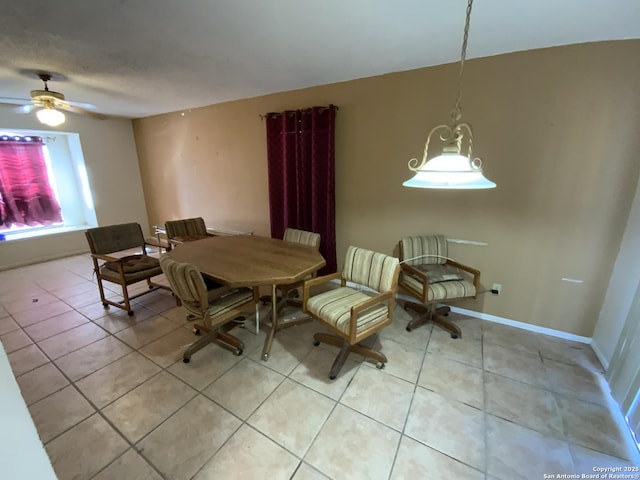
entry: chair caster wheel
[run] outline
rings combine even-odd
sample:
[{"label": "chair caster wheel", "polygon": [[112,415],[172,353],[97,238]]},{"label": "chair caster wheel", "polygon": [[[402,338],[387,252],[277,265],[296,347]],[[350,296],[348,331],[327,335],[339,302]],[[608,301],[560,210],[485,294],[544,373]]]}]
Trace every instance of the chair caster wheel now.
[{"label": "chair caster wheel", "polygon": [[383,370],[385,367],[385,363],[381,362],[377,362],[376,364],[376,368],[380,370]]},{"label": "chair caster wheel", "polygon": [[201,334],[200,330],[196,328],[195,330],[194,328],[194,333],[196,336],[200,336]]},{"label": "chair caster wheel", "polygon": [[265,361],[268,360],[269,356],[269,353],[265,353],[262,355],[262,359]]},{"label": "chair caster wheel", "polygon": [[241,356],[243,352],[243,349],[237,349],[234,353],[235,356]]},{"label": "chair caster wheel", "polygon": [[336,375],[329,374],[329,379],[331,380],[335,380],[336,376]]},{"label": "chair caster wheel", "polygon": [[457,334],[453,333],[452,332],[451,337],[452,339],[456,339],[460,337]]},{"label": "chair caster wheel", "polygon": [[320,345],[320,342],[316,341],[315,342],[314,340],[313,345],[317,347],[318,346]]},{"label": "chair caster wheel", "polygon": [[183,363],[189,363],[190,361],[190,357],[187,357],[183,358]]},{"label": "chair caster wheel", "polygon": [[128,316],[133,316],[134,314],[133,310],[130,310],[127,312]]},{"label": "chair caster wheel", "polygon": [[110,305],[106,303],[102,303],[103,307],[106,309],[108,309]]},{"label": "chair caster wheel", "polygon": [[406,329],[407,332],[411,332],[412,330],[410,326],[407,326]]}]

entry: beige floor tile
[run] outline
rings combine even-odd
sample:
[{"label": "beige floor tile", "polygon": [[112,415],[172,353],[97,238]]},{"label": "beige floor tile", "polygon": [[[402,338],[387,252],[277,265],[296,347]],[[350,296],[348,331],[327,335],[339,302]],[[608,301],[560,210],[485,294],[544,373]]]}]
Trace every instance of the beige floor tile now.
[{"label": "beige floor tile", "polygon": [[527,480],[544,478],[544,474],[553,474],[574,471],[571,456],[567,442],[556,438],[545,436],[535,431],[490,415],[487,415],[487,473],[502,480],[511,480],[520,479]]},{"label": "beige floor tile", "polygon": [[471,337],[464,337],[456,339],[452,339],[449,335],[444,336],[432,335],[427,348],[427,352],[441,355],[454,360],[480,368],[482,367],[482,342]]},{"label": "beige floor tile", "polygon": [[175,306],[170,309],[166,310],[161,313],[162,316],[172,321],[178,325],[182,326],[188,323],[187,316],[187,312],[185,308],[181,306]]},{"label": "beige floor tile", "polygon": [[62,304],[55,296],[38,287],[34,287],[31,292],[25,292],[17,297],[9,300],[5,299],[0,299],[0,301],[6,310],[15,317],[16,315],[21,316],[21,314],[30,310],[43,310],[43,306],[49,304]]},{"label": "beige floor tile", "polygon": [[[63,286],[49,290],[49,294],[50,293],[62,300],[65,300],[65,302],[71,304],[68,300],[69,298],[89,292],[94,293],[99,296],[98,288],[97,283],[90,281],[84,280],[74,285]],[[75,307],[80,305],[74,305]]]},{"label": "beige floor tile", "polygon": [[72,311],[72,307],[57,299],[48,303],[39,303],[33,308],[12,314],[13,317],[16,322],[23,327],[26,327],[48,319],[66,312]]},{"label": "beige floor tile", "polygon": [[309,464],[331,478],[340,479],[367,479],[372,480],[388,478],[400,437],[400,433],[342,405],[338,405],[334,410],[316,438],[304,459]]},{"label": "beige floor tile", "polygon": [[[130,327],[150,318],[156,315],[153,311],[140,306],[134,310],[134,315],[129,316],[125,310],[112,306],[106,310],[101,303],[95,303],[76,309],[81,313],[109,332],[114,333]],[[115,301],[118,299],[107,296]]]},{"label": "beige floor tile", "polygon": [[180,328],[170,321],[160,316],[156,316],[147,320],[140,322],[133,326],[115,333],[115,336],[126,343],[130,346],[137,349],[156,340],[174,330]]},{"label": "beige floor tile", "polygon": [[251,328],[234,327],[229,333],[241,340],[244,344],[243,356],[248,357],[252,355],[256,349],[262,351],[268,331],[268,329],[261,329],[257,335]]},{"label": "beige floor tile", "polygon": [[566,432],[567,439],[579,445],[627,460],[632,458],[632,454],[626,440],[626,428],[616,421],[611,413],[607,408],[568,397],[557,396]]},{"label": "beige floor tile", "polygon": [[426,353],[419,379],[418,385],[433,391],[447,398],[461,402],[480,409],[484,409],[484,386],[483,371],[478,368],[450,359],[438,354]]},{"label": "beige floor tile", "polygon": [[[171,294],[171,293],[164,290],[159,290],[134,300],[135,304],[143,306],[157,314],[161,314],[161,313],[176,307],[176,299]],[[136,307],[134,307],[135,312]]]},{"label": "beige floor tile", "polygon": [[332,352],[319,347],[313,349],[308,355],[292,373],[289,377],[320,393],[321,393],[335,400],[339,400],[357,370],[360,368],[361,364],[352,359],[353,355],[349,356],[335,380],[330,380],[328,376],[332,365],[338,353],[337,347]]},{"label": "beige floor tile", "polygon": [[97,286],[92,284],[88,284],[91,288],[91,290],[83,292],[78,292],[75,294],[62,299],[66,303],[71,306],[75,309],[86,306],[102,302],[101,301],[99,293]]},{"label": "beige floor tile", "polygon": [[27,334],[36,342],[40,342],[40,341],[83,324],[88,323],[88,319],[74,310],[72,310],[55,316],[48,319],[29,326],[24,329]]},{"label": "beige floor tile", "polygon": [[[312,343],[296,338],[292,336],[278,333],[275,337],[272,344],[268,360],[265,363],[266,366],[284,375],[289,375],[309,353],[314,348]],[[249,356],[256,361],[262,361],[262,349],[256,349]]]},{"label": "beige floor tile", "polygon": [[564,430],[559,408],[554,395],[550,391],[486,372],[485,373],[486,411],[494,415],[541,432],[542,434],[564,438]]},{"label": "beige floor tile", "polygon": [[79,349],[105,337],[109,335],[107,332],[92,323],[88,323],[76,327],[39,342],[38,345],[49,357],[55,360],[71,352]]},{"label": "beige floor tile", "polygon": [[248,358],[244,358],[235,365],[202,392],[242,419],[246,419],[275,389],[284,380],[284,376]]},{"label": "beige floor tile", "polygon": [[49,362],[49,360],[41,350],[34,344],[8,354],[9,361],[15,376],[17,376],[34,369]]},{"label": "beige floor tile", "polygon": [[484,370],[519,381],[544,388],[548,388],[549,386],[544,366],[539,355],[533,355],[499,345],[486,342],[483,347],[484,365]]},{"label": "beige floor tile", "polygon": [[241,426],[241,421],[204,396],[198,395],[137,444],[147,459],[158,468],[158,470],[168,478],[179,480],[189,480],[231,436]]},{"label": "beige floor tile", "polygon": [[129,448],[125,453],[94,477],[93,480],[122,480],[126,479],[145,480],[162,480],[162,478],[147,461],[142,458],[135,450]]},{"label": "beige floor tile", "polygon": [[[408,381],[415,383],[418,377],[424,356],[424,349],[419,349],[405,345],[386,337],[374,335],[368,339],[376,338],[375,344],[364,342],[362,343],[384,354],[388,359],[383,370],[387,373]],[[375,368],[376,364],[372,361],[365,358],[365,365]],[[336,351],[334,346],[332,351]]]},{"label": "beige floor tile", "polygon": [[13,320],[13,318],[9,316],[4,317],[0,318],[0,335],[4,335],[11,332],[18,330],[21,328],[19,324]]},{"label": "beige floor tile", "polygon": [[52,363],[47,363],[16,378],[21,391],[23,398],[28,406],[63,388],[69,384],[69,382]]},{"label": "beige floor tile", "polygon": [[140,352],[165,369],[177,361],[182,361],[183,355],[186,349],[199,338],[184,328],[176,327],[174,330],[139,349]]},{"label": "beige floor tile", "polygon": [[256,479],[261,478],[286,479],[291,478],[299,462],[297,458],[260,433],[245,424],[227,442],[207,463],[199,473],[195,476],[193,480],[226,479]]},{"label": "beige floor tile", "polygon": [[565,363],[576,364],[594,371],[603,372],[604,370],[601,364],[590,345],[550,336],[544,335],[538,336],[538,343],[541,355],[546,358]]},{"label": "beige floor tile", "polygon": [[189,363],[177,362],[170,366],[168,370],[200,392],[218,378],[244,357],[235,355],[231,352],[216,344],[210,344],[205,347],[193,355]]},{"label": "beige floor tile", "polygon": [[28,407],[39,434],[41,441],[45,444],[52,439],[80,422],[95,413],[95,410],[73,386],[68,386]]},{"label": "beige floor tile", "polygon": [[484,473],[474,469],[454,459],[416,441],[404,435],[401,440],[400,445],[391,476],[389,480],[422,479],[451,479],[484,480]]},{"label": "beige floor tile", "polygon": [[483,340],[486,342],[501,345],[518,351],[524,353],[535,355],[539,355],[538,334],[514,327],[493,322],[485,322],[484,327]]},{"label": "beige floor tile", "polygon": [[326,480],[329,478],[318,471],[309,465],[303,462],[299,466],[296,472],[292,478],[292,480]]},{"label": "beige floor tile", "polygon": [[102,408],[133,389],[159,372],[161,368],[137,352],[127,355],[77,382],[78,387],[98,408]]},{"label": "beige floor tile", "polygon": [[324,396],[302,385],[287,379],[283,382],[251,416],[248,420],[249,424],[289,451],[302,458],[334,407],[336,403]]},{"label": "beige floor tile", "polygon": [[403,302],[399,302],[401,305],[397,307],[394,313],[394,319],[392,324],[380,331],[380,336],[391,339],[397,342],[417,349],[424,350],[430,339],[433,327],[433,324],[430,323],[410,332],[406,331],[407,325],[414,315],[402,309]]},{"label": "beige floor tile", "polygon": [[398,431],[402,431],[406,420],[415,387],[415,383],[411,383],[379,370],[366,368],[359,368],[340,400],[341,403]]},{"label": "beige floor tile", "polygon": [[104,414],[120,432],[132,442],[137,442],[195,396],[197,392],[190,387],[166,372],[162,372],[137,387],[103,409]]},{"label": "beige floor tile", "polygon": [[18,329],[5,334],[0,335],[0,341],[2,344],[6,353],[10,353],[25,347],[32,344],[33,342],[22,329]]},{"label": "beige floor tile", "polygon": [[110,425],[97,414],[90,417],[55,439],[45,446],[59,480],[84,479],[89,479],[123,453],[129,447],[125,441]]},{"label": "beige floor tile", "polygon": [[449,456],[480,470],[484,470],[485,440],[485,425],[484,412],[457,401],[450,400],[440,395],[425,389],[418,387],[415,393],[405,428],[405,434]]},{"label": "beige floor tile", "polygon": [[131,348],[113,336],[108,336],[75,351],[56,359],[55,363],[73,382],[92,373],[122,357],[132,352]]},{"label": "beige floor tile", "polygon": [[[640,467],[640,452],[637,452],[635,460],[631,461],[626,460],[589,449],[576,444],[570,443],[569,445],[573,458],[575,468],[573,473],[591,475],[597,472],[593,468],[609,468]],[[633,470],[628,470],[628,472],[633,472]],[[609,470],[613,472],[616,470]]]},{"label": "beige floor tile", "polygon": [[544,365],[549,379],[550,387],[553,391],[569,396],[573,396],[587,402],[594,403],[599,405],[606,406],[608,402],[609,387],[601,374],[588,369],[579,365],[572,365],[548,359],[546,359]]}]

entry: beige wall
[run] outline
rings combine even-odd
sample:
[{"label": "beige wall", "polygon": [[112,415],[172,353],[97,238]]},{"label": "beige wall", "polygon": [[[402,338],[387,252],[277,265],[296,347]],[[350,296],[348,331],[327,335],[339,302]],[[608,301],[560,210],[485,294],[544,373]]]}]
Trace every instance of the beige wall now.
[{"label": "beige wall", "polygon": [[[97,220],[100,225],[129,222],[139,222],[146,231],[148,221],[131,121],[122,119],[96,120],[68,113],[66,124],[51,130],[73,132],[79,134],[96,212]],[[88,247],[83,230],[61,234],[29,239],[0,242],[0,270],[17,266],[88,251]],[[16,114],[12,106],[0,105],[0,129],[31,129],[43,131],[50,128],[39,123],[32,114]]]},{"label": "beige wall", "polygon": [[[336,211],[338,259],[342,258],[349,243],[391,254],[401,235],[439,232],[451,237],[486,242],[488,246],[452,245],[450,255],[481,270],[484,285],[503,284],[501,296],[481,295],[478,300],[459,303],[461,307],[584,336],[591,336],[618,251],[639,174],[640,121],[640,40],[587,44],[511,54],[469,61],[464,66],[463,118],[475,127],[475,153],[484,158],[486,174],[499,188],[485,191],[446,191],[410,189],[400,186],[410,175],[406,165],[410,158],[421,155],[427,130],[447,120],[454,98],[458,64],[452,64],[243,100],[134,121],[134,130],[150,224],[161,224],[168,219],[201,214],[209,223],[238,223],[250,226],[259,234],[269,234],[265,126],[259,114],[332,103],[338,105],[336,137]],[[568,283],[561,278],[579,279],[584,283]]]}]

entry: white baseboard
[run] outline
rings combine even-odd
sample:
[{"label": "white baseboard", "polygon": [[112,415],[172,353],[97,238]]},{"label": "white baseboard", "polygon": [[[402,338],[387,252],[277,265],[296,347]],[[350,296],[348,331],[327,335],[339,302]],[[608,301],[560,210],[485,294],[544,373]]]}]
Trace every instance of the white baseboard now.
[{"label": "white baseboard", "polygon": [[607,371],[609,366],[609,359],[605,357],[600,348],[596,342],[592,340],[591,345],[592,348],[596,356],[602,365],[605,371]]}]

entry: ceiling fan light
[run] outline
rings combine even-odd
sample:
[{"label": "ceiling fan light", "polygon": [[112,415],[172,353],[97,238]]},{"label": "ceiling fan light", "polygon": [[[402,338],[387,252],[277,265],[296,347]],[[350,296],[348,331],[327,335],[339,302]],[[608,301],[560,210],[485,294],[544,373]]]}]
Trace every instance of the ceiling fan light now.
[{"label": "ceiling fan light", "polygon": [[60,125],[65,122],[65,115],[58,110],[48,107],[50,108],[43,108],[37,111],[36,115],[39,121],[44,124],[53,127]]}]

